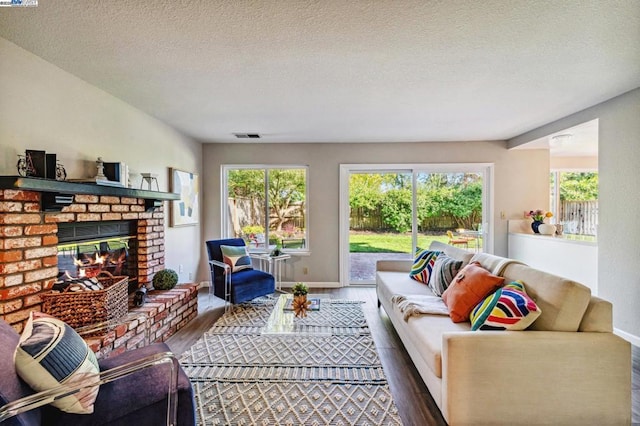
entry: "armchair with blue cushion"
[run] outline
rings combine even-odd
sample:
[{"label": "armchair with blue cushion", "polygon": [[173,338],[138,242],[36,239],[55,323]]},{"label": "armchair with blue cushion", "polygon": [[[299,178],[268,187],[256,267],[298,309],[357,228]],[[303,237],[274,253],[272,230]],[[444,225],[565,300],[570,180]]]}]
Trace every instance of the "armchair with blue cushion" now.
[{"label": "armchair with blue cushion", "polygon": [[[211,240],[206,242],[209,260],[213,292],[217,296],[232,304],[240,303],[275,292],[275,277],[269,273],[252,268],[250,256],[246,251],[245,241],[241,238],[230,238],[232,239]],[[236,255],[228,255],[235,247]],[[227,252],[226,261],[222,250]]]}]

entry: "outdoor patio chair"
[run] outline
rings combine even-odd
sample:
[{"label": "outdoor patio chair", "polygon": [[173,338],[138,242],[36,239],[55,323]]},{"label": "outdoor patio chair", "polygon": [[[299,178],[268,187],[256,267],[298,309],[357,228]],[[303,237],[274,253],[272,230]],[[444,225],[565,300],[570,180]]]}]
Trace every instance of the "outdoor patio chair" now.
[{"label": "outdoor patio chair", "polygon": [[253,269],[251,262],[252,257],[263,260],[264,256],[254,256],[240,250],[237,256],[223,256],[223,246],[230,247],[246,247],[245,241],[241,238],[231,238],[233,239],[211,240],[206,242],[209,260],[213,293],[217,296],[232,304],[240,303],[275,292],[275,276],[261,270]]},{"label": "outdoor patio chair", "polygon": [[456,246],[457,245],[463,246],[468,249],[468,245],[469,239],[462,237],[457,237],[453,235],[452,231],[447,231],[447,235],[449,239],[448,244]]}]

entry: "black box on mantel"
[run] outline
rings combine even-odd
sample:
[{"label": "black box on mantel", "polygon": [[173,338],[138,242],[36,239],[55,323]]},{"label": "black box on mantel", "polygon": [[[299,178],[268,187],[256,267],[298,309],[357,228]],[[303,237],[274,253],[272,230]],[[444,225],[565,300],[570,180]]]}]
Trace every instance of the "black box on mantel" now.
[{"label": "black box on mantel", "polygon": [[56,161],[57,159],[56,154],[51,154],[47,153],[45,157],[46,174],[46,178],[51,179],[56,179]]}]

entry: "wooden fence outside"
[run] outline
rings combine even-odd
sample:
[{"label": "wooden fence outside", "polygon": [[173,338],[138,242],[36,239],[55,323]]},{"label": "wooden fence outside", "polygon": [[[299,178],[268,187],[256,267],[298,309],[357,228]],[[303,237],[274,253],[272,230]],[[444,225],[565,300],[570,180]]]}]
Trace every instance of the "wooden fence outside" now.
[{"label": "wooden fence outside", "polygon": [[568,234],[591,235],[597,235],[598,219],[598,201],[562,201],[560,204],[560,211],[556,219],[556,223],[563,224],[563,232]]},{"label": "wooden fence outside", "polygon": [[[371,211],[359,208],[350,210],[350,229],[356,231],[377,231],[382,230],[389,231],[390,229],[383,221],[381,209]],[[459,227],[453,217],[447,216],[429,218],[422,221],[419,226],[420,232],[425,230],[434,231],[451,230]]]}]

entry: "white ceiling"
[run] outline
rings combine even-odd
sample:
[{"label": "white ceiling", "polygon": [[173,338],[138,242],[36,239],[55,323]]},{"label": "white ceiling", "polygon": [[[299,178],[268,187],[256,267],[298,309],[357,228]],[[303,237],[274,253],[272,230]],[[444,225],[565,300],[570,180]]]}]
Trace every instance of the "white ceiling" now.
[{"label": "white ceiling", "polygon": [[[551,134],[519,146],[513,149],[549,149],[552,157],[598,157],[599,129],[599,120],[595,119]],[[560,135],[560,141],[555,144],[553,138]]]},{"label": "white ceiling", "polygon": [[89,0],[41,0],[36,8],[0,8],[0,35],[31,52],[203,142],[237,142],[232,132],[259,132],[266,142],[371,142],[481,140],[507,139],[640,86],[640,0],[487,1],[465,0],[270,0],[186,1],[164,0],[111,1]]}]

